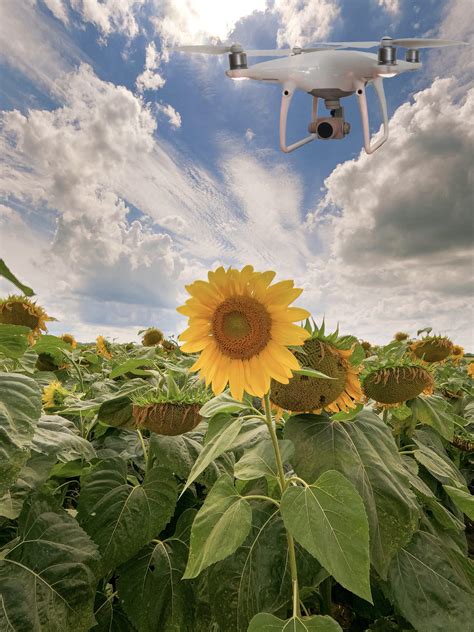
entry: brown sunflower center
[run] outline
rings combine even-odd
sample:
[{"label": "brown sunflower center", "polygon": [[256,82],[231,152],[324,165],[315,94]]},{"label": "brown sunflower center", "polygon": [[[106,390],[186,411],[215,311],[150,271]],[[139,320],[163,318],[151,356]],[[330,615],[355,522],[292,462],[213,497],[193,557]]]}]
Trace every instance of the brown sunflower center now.
[{"label": "brown sunflower center", "polygon": [[254,298],[242,296],[228,298],[217,307],[214,313],[211,327],[214,338],[221,352],[233,359],[248,359],[260,353],[266,346],[270,340],[271,318],[265,307]]},{"label": "brown sunflower center", "polygon": [[364,381],[363,385],[363,389],[366,395],[374,400],[383,404],[393,404],[402,403],[419,395],[426,389],[431,388],[433,381],[431,376],[426,370],[421,367],[413,366],[405,367],[388,367],[374,372],[368,375]]},{"label": "brown sunflower center", "polygon": [[344,359],[331,346],[316,339],[306,340],[303,346],[303,353],[295,353],[302,366],[306,366],[319,371],[335,379],[328,380],[321,378],[315,378],[297,374],[285,385],[272,380],[271,387],[271,398],[273,403],[286,410],[298,412],[304,412],[318,410],[336,401],[345,388],[347,369]]}]

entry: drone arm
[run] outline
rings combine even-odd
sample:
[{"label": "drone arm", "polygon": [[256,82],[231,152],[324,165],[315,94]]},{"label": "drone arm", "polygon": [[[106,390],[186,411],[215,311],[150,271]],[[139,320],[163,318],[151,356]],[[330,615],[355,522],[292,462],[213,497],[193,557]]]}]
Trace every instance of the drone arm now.
[{"label": "drone arm", "polygon": [[[286,130],[288,113],[290,105],[294,92],[294,87],[286,84],[283,88],[280,115],[280,149],[286,153],[292,152],[305,144],[316,139],[316,134],[312,134],[288,146],[286,144]],[[313,97],[313,102],[312,119],[315,120],[317,113],[317,97]]]},{"label": "drone arm", "polygon": [[385,95],[382,80],[380,77],[376,77],[373,81],[374,88],[378,97],[383,120],[383,136],[375,143],[371,145],[370,138],[370,133],[368,111],[364,85],[361,83],[359,84],[356,92],[357,94],[364,136],[364,147],[367,154],[372,154],[381,146],[385,143],[389,136],[388,117]]}]

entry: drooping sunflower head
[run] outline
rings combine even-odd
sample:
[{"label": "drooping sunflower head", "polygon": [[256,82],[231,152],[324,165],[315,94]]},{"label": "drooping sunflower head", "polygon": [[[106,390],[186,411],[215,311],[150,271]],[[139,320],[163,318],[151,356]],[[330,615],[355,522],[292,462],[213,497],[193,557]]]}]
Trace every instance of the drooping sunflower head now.
[{"label": "drooping sunflower head", "polygon": [[112,359],[112,348],[110,342],[105,339],[104,337],[99,335],[96,339],[96,348],[97,354],[101,356],[106,359]]},{"label": "drooping sunflower head", "polygon": [[394,340],[399,341],[397,342],[402,342],[409,339],[409,334],[405,332],[396,332],[394,336]]},{"label": "drooping sunflower head", "polygon": [[172,353],[178,350],[178,347],[176,343],[171,340],[163,340],[162,342],[162,346],[163,350],[167,353]]},{"label": "drooping sunflower head", "polygon": [[413,343],[410,347],[413,353],[416,358],[428,363],[440,362],[445,360],[452,354],[453,344],[449,338],[444,336],[425,336],[425,337]]},{"label": "drooping sunflower head", "polygon": [[191,297],[178,311],[189,318],[188,327],[179,337],[183,343],[182,350],[189,353],[202,352],[191,370],[200,370],[200,375],[217,395],[229,384],[232,395],[237,399],[241,399],[244,392],[260,397],[269,391],[271,378],[286,384],[299,365],[298,360],[288,349],[289,345],[301,345],[309,336],[308,332],[293,323],[307,318],[309,314],[306,310],[289,306],[303,291],[294,287],[293,281],[283,281],[270,285],[275,275],[272,271],[260,273],[254,271],[252,266],[246,266],[241,270],[220,268],[208,274],[208,281],[197,281],[186,287]]},{"label": "drooping sunflower head", "polygon": [[29,327],[31,331],[30,338],[31,343],[43,332],[47,332],[46,321],[56,320],[49,316],[43,308],[39,306],[28,298],[24,296],[11,295],[4,299],[0,299],[0,323],[4,324],[21,325]]},{"label": "drooping sunflower head", "polygon": [[47,371],[52,372],[56,371],[61,368],[59,363],[56,360],[52,354],[46,352],[42,352],[38,354],[38,358],[35,364],[35,368],[39,371]]},{"label": "drooping sunflower head", "polygon": [[339,338],[337,331],[330,335],[324,335],[324,324],[319,330],[315,325],[311,332],[311,337],[305,341],[301,350],[293,352],[303,367],[315,370],[325,374],[333,379],[327,379],[297,374],[292,377],[288,384],[280,384],[273,380],[271,387],[271,402],[277,409],[295,412],[318,412],[325,410],[336,413],[342,411],[346,412],[350,409],[355,407],[362,397],[358,376],[358,368],[352,364],[350,360],[353,353],[355,339],[351,337]]},{"label": "drooping sunflower head", "polygon": [[369,368],[362,377],[362,386],[365,395],[384,407],[396,406],[416,397],[422,393],[429,394],[433,392],[434,382],[430,372],[422,365],[412,361],[406,360],[398,363],[376,368]]},{"label": "drooping sunflower head", "polygon": [[77,342],[74,336],[71,334],[66,333],[61,336],[61,339],[68,344],[71,345],[71,348],[74,349],[77,347]]},{"label": "drooping sunflower head", "polygon": [[458,345],[453,345],[453,349],[450,358],[453,362],[458,363],[463,359],[464,355],[464,349],[462,346]]},{"label": "drooping sunflower head", "polygon": [[372,346],[370,342],[366,341],[361,341],[361,346],[364,350],[365,351],[370,351],[372,348]]},{"label": "drooping sunflower head", "polygon": [[44,409],[57,409],[62,407],[64,403],[67,396],[71,394],[66,390],[58,380],[55,380],[43,389],[42,400]]},{"label": "drooping sunflower head", "polygon": [[163,342],[164,336],[162,331],[153,327],[149,327],[145,332],[143,336],[142,341],[143,346],[156,346]]}]

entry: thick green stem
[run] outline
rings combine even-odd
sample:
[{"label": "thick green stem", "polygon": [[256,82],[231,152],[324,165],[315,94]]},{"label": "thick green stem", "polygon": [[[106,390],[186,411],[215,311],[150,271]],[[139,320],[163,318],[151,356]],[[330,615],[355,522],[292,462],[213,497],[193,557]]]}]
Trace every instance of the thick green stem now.
[{"label": "thick green stem", "polygon": [[[285,477],[284,469],[276,433],[271,413],[270,394],[268,393],[264,397],[265,409],[265,420],[272,440],[278,472],[281,492],[283,493],[287,486],[288,482]],[[286,529],[288,546],[290,570],[292,582],[293,610],[293,616],[296,617],[301,615],[298,583],[296,557],[295,547],[293,537]]]}]

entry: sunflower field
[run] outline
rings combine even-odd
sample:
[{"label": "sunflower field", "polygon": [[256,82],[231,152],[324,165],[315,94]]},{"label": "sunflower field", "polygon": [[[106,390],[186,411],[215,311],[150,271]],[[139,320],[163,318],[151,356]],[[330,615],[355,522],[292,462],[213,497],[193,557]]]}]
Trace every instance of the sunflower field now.
[{"label": "sunflower field", "polygon": [[294,304],[303,292],[290,281],[275,281],[273,272],[256,272],[248,265],[241,270],[219,268],[186,288],[190,298],[177,310],[189,323],[178,338],[167,339],[156,326],[139,332],[141,344],[112,342],[100,334],[90,343],[78,342],[73,334],[47,335],[50,317],[13,275],[4,273],[23,292],[0,299],[0,631],[5,632],[339,632],[474,632],[474,501],[472,497],[474,433],[474,363],[455,342],[426,328],[413,335],[387,332],[387,343],[380,347],[341,331],[328,331],[325,323]]}]

